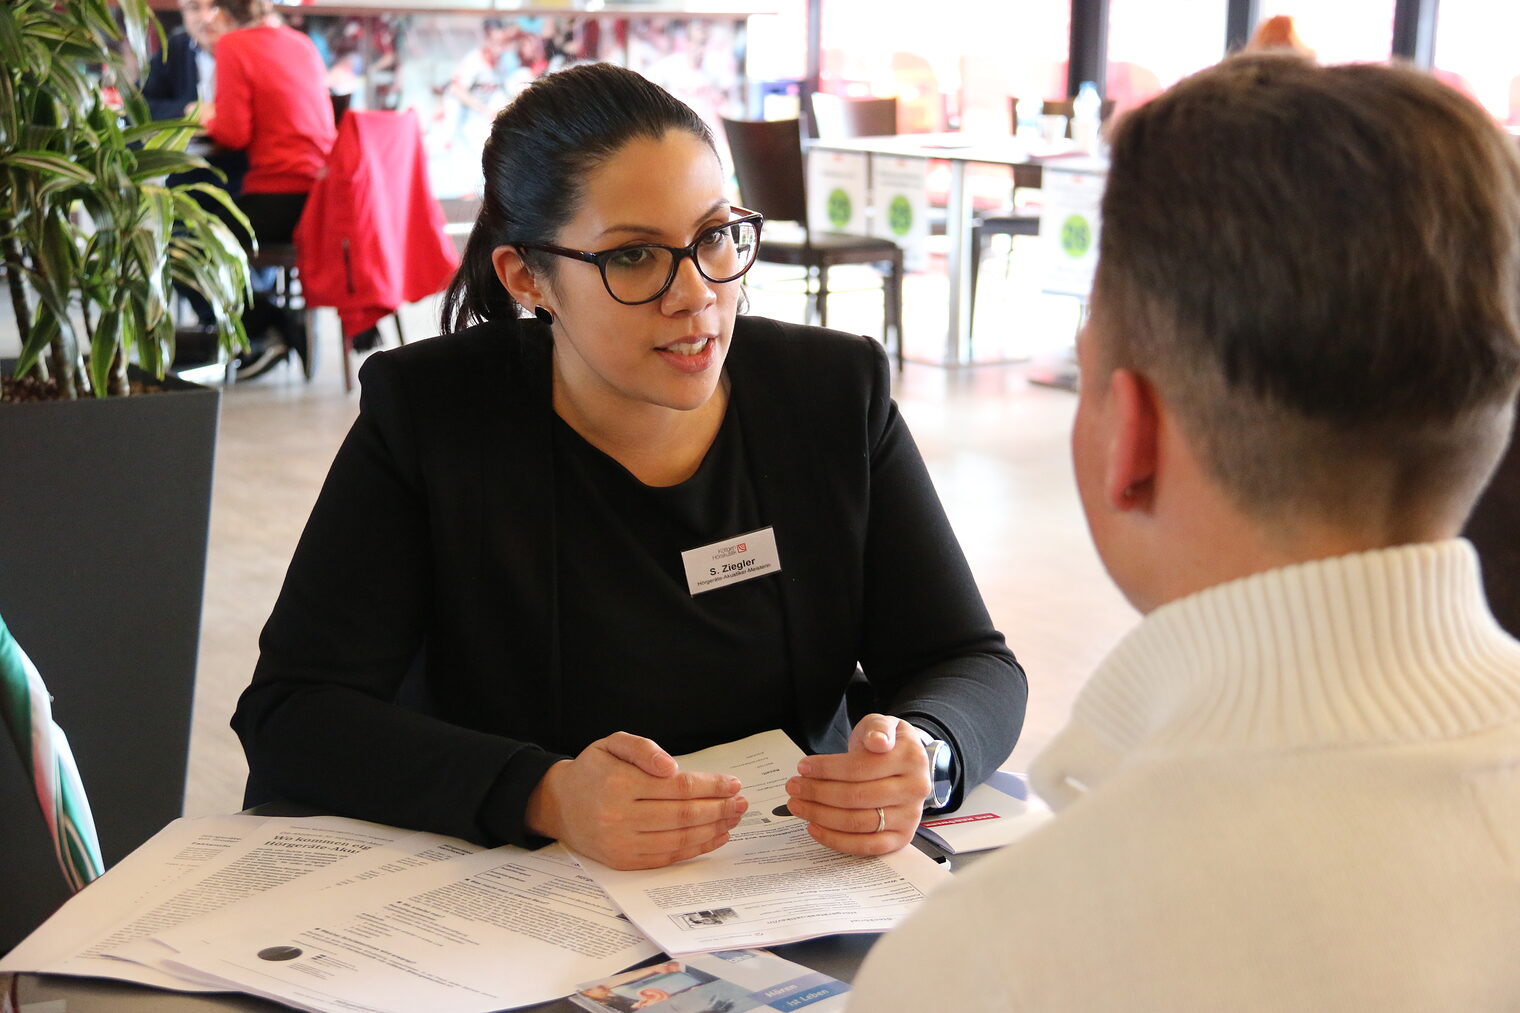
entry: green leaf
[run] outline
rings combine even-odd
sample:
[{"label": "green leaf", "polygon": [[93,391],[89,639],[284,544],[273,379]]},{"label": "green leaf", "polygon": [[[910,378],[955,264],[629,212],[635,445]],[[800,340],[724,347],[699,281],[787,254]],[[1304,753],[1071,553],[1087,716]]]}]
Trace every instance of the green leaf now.
[{"label": "green leaf", "polygon": [[147,40],[149,24],[158,27],[157,20],[152,17],[144,0],[121,0],[120,7],[127,41],[136,63],[139,67],[146,68],[149,58]]},{"label": "green leaf", "polygon": [[15,364],[14,373],[17,377],[27,375],[46,351],[59,330],[57,318],[50,313],[39,313],[33,324],[32,330]]},{"label": "green leaf", "polygon": [[118,338],[121,320],[119,310],[105,309],[96,324],[91,340],[91,351],[89,363],[90,377],[97,397],[107,396],[110,392],[110,373],[119,346]]},{"label": "green leaf", "polygon": [[144,149],[137,152],[136,167],[127,173],[128,178],[135,182],[139,182],[183,172],[206,165],[205,160],[197,156],[169,150]]},{"label": "green leaf", "polygon": [[87,170],[65,158],[43,151],[17,151],[4,156],[0,163],[19,168],[28,168],[51,175],[70,179],[76,182],[88,184],[95,182],[95,176]]}]

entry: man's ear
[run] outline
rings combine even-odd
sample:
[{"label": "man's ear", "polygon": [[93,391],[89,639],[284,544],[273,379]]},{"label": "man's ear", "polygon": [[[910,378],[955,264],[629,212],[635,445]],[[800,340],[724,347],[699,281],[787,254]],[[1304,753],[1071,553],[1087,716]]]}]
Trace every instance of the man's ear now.
[{"label": "man's ear", "polygon": [[1126,369],[1118,369],[1111,374],[1109,396],[1112,425],[1105,488],[1105,493],[1111,506],[1122,511],[1147,506],[1151,501],[1158,458],[1159,430],[1159,413],[1154,389],[1142,375]]},{"label": "man's ear", "polygon": [[491,258],[496,275],[512,297],[520,305],[533,309],[542,305],[544,294],[538,281],[517,247],[503,244],[492,251]]}]

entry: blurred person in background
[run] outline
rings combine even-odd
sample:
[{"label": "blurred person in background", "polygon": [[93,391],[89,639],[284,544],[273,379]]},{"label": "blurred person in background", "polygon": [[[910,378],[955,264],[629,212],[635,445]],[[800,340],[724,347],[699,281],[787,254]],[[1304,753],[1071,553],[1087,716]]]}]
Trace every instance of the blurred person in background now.
[{"label": "blurred person in background", "polygon": [[1317,54],[1301,38],[1294,18],[1287,15],[1276,15],[1261,22],[1244,47],[1244,52],[1258,52],[1290,53],[1313,60]]},{"label": "blurred person in background", "polygon": [[[249,166],[236,202],[247,217],[260,244],[289,244],[312,186],[323,169],[336,136],[332,105],[326,83],[327,70],[309,36],[285,26],[268,24],[269,5],[263,0],[219,0],[217,14],[225,31],[216,42],[215,102],[202,102],[200,113],[206,132],[217,145],[246,152]],[[308,338],[299,315],[285,312],[271,300],[272,278],[256,282],[256,297],[244,320],[252,351],[238,371],[239,380],[258,376],[284,360],[291,350],[305,358]]]},{"label": "blurred person in background", "polygon": [[[215,42],[225,30],[225,21],[217,16],[211,0],[179,0],[178,7],[183,25],[170,34],[165,45],[152,57],[141,91],[155,120],[197,119],[199,103],[212,101],[215,93]],[[213,326],[211,306],[197,290],[178,284],[175,288],[195,316],[198,327],[181,329],[176,337],[175,364],[180,367],[209,361],[217,354],[218,343]],[[221,188],[234,197],[239,193],[247,164],[245,152],[216,147],[203,153],[211,168],[170,175],[168,184],[202,183]],[[220,203],[204,193],[194,192],[191,198],[211,213],[227,217]]]}]

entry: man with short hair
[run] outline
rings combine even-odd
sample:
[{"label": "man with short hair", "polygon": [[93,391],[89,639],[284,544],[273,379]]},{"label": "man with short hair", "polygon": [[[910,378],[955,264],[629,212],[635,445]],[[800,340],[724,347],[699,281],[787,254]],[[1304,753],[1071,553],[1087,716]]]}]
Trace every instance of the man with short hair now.
[{"label": "man with short hair", "polygon": [[1324,68],[1288,55],[1235,58],[1192,77],[1124,118],[1115,131],[1090,321],[1078,341],[1082,383],[1072,442],[1078,487],[1094,541],[1111,576],[1145,617],[1091,676],[1066,727],[1032,765],[1032,783],[1059,813],[1044,827],[958,878],[873,950],[857,982],[852,1011],[1498,1010],[1520,1007],[1520,651],[1488,612],[1472,546],[1455,537],[1507,439],[1520,369],[1520,157],[1485,113],[1457,93],[1414,70],[1367,65]]},{"label": "man with short hair", "polygon": [[171,33],[164,48],[151,60],[142,91],[154,120],[193,119],[197,103],[214,101],[215,72],[214,47],[216,38],[221,34],[213,0],[178,0],[177,6],[182,19],[182,30]]}]

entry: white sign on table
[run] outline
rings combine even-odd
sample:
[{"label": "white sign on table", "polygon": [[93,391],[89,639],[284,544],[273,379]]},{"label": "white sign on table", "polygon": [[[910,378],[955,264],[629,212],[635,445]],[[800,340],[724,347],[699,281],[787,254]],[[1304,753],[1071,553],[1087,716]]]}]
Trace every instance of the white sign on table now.
[{"label": "white sign on table", "polygon": [[807,154],[807,177],[808,226],[812,231],[867,235],[867,214],[870,198],[867,155],[814,149]]},{"label": "white sign on table", "polygon": [[875,154],[871,158],[871,201],[873,209],[870,226],[871,235],[890,240],[903,248],[905,270],[920,271],[927,267],[929,226],[927,189],[928,185],[928,159]]},{"label": "white sign on table", "polygon": [[1100,206],[1106,179],[1106,165],[1081,164],[1085,159],[1066,166],[1054,161],[1044,164],[1042,184],[1043,211],[1041,215],[1040,234],[1046,267],[1043,288],[1046,293],[1075,296],[1086,300],[1090,292],[1097,260],[1101,223]]}]

